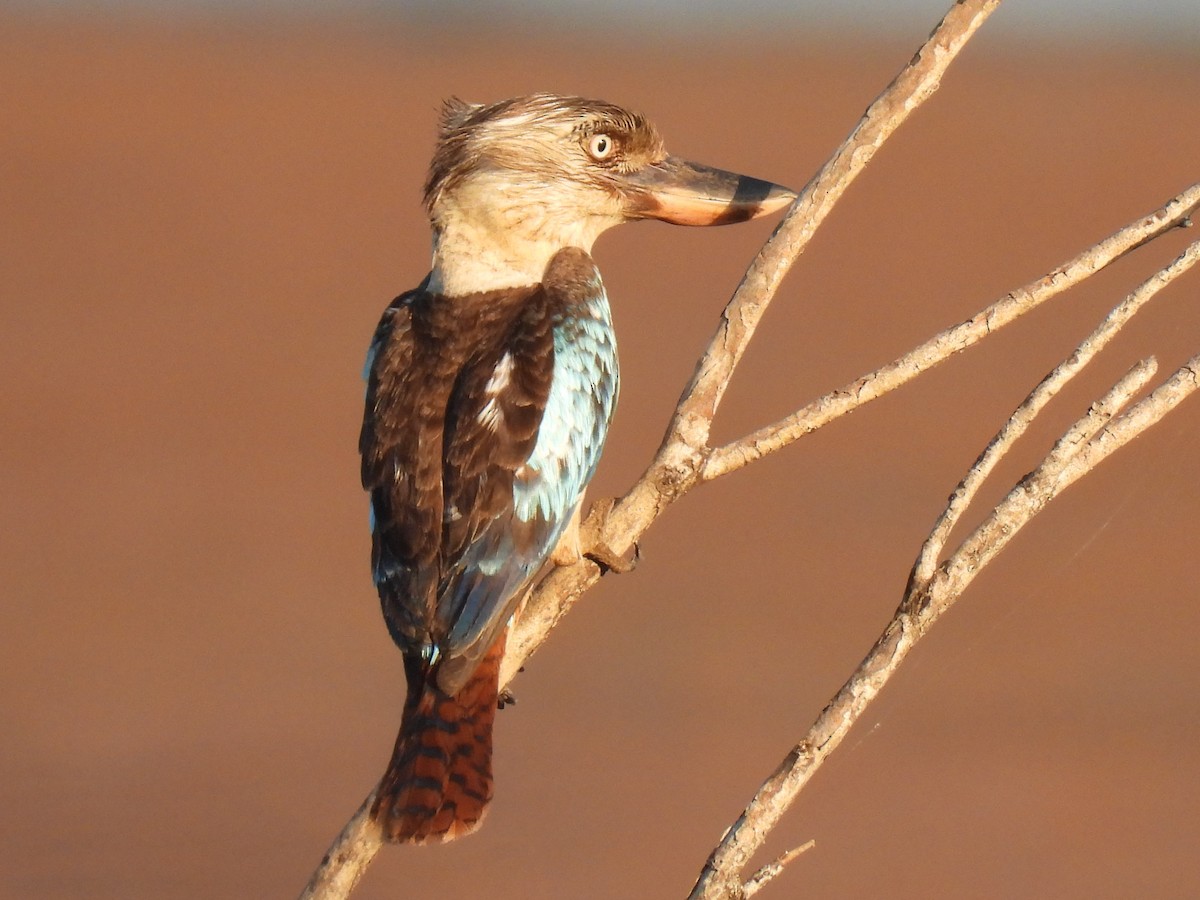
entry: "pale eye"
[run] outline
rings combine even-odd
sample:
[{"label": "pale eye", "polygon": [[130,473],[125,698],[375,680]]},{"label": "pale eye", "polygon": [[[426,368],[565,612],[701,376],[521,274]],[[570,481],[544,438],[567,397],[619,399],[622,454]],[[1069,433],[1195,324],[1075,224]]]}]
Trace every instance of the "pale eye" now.
[{"label": "pale eye", "polygon": [[593,159],[598,160],[603,160],[611,156],[615,149],[615,142],[608,134],[596,134],[591,137],[588,143],[588,152]]}]

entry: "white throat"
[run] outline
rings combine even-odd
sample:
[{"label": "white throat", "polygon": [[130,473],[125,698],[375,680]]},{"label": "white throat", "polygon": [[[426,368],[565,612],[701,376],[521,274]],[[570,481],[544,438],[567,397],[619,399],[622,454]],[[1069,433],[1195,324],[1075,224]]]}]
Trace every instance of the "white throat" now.
[{"label": "white throat", "polygon": [[497,240],[491,229],[479,229],[467,223],[461,223],[455,227],[435,231],[429,288],[432,292],[451,297],[515,287],[524,287],[540,283],[549,261],[564,246],[558,242],[506,240]]},{"label": "white throat", "polygon": [[[552,190],[542,190],[534,203],[520,203],[521,191],[513,190],[513,184],[477,177],[448,196],[440,198],[434,217],[434,239],[430,290],[448,297],[539,284],[553,255],[567,247],[576,247],[588,253],[598,235],[621,219],[602,213],[587,214],[571,196],[558,197]],[[498,198],[507,198],[509,203],[497,202]]]}]

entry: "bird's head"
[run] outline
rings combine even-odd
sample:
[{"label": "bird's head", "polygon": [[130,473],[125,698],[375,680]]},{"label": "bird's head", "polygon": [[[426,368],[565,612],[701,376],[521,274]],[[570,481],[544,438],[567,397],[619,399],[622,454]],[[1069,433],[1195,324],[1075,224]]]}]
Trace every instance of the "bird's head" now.
[{"label": "bird's head", "polygon": [[439,139],[425,190],[425,202],[434,230],[434,260],[431,288],[452,295],[538,283],[551,257],[566,246],[590,251],[596,237],[611,226],[645,217],[685,225],[713,225],[744,221],[780,209],[796,197],[791,191],[764,181],[687,162],[667,154],[656,128],[642,115],[605,102],[546,94],[534,94],[482,106],[451,99],[444,106]]}]

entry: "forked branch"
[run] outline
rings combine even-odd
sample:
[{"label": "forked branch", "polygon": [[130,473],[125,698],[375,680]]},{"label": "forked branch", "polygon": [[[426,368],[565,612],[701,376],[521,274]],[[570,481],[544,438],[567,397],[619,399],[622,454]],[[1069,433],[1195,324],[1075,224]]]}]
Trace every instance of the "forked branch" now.
[{"label": "forked branch", "polygon": [[941,566],[935,563],[950,529],[989,472],[1051,398],[1158,291],[1200,260],[1200,242],[1196,242],[1171,264],[1137,287],[1019,406],[961,482],[919,554],[897,612],[862,663],[772,775],[765,782],[709,858],[691,895],[694,900],[744,897],[756,883],[757,875],[743,882],[743,874],[751,858],[827,757],[832,753],[920,639],[959,598],[974,579],[1045,505],[1111,454],[1157,422],[1199,386],[1200,355],[1191,359],[1153,392],[1120,414],[1154,376],[1158,366],[1152,358],[1138,363],[1063,434],[1036,469],[1019,482]]}]

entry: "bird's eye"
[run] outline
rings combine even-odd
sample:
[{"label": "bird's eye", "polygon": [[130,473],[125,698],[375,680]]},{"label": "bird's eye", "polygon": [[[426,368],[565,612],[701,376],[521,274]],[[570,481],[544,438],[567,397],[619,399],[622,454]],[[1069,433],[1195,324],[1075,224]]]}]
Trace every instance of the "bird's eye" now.
[{"label": "bird's eye", "polygon": [[608,134],[596,134],[591,137],[588,143],[588,152],[591,157],[598,161],[603,160],[611,156],[615,149],[615,142]]}]

